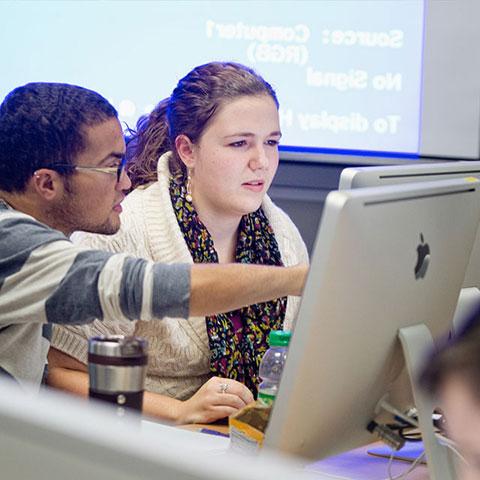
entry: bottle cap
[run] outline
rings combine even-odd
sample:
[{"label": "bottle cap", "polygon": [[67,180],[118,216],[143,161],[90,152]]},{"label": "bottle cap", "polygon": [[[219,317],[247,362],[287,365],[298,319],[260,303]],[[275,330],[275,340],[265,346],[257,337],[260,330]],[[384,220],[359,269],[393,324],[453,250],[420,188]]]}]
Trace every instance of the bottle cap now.
[{"label": "bottle cap", "polygon": [[271,347],[274,346],[288,346],[290,341],[291,335],[291,331],[281,330],[272,330],[269,335],[269,344]]}]

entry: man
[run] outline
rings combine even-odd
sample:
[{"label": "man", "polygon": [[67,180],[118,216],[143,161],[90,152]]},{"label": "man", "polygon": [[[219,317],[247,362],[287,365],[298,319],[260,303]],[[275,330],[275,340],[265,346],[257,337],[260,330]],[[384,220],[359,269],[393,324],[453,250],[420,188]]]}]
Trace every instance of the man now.
[{"label": "man", "polygon": [[31,83],[13,90],[0,105],[0,370],[21,383],[38,385],[42,378],[49,342],[49,323],[86,323],[98,318],[154,319],[168,316],[208,315],[287,295],[300,295],[306,273],[306,266],[286,268],[245,265],[161,265],[120,254],[86,250],[72,244],[67,237],[76,230],[107,234],[114,234],[120,227],[121,202],[131,184],[124,170],[125,143],[116,110],[98,93],[77,86],[51,83]]}]

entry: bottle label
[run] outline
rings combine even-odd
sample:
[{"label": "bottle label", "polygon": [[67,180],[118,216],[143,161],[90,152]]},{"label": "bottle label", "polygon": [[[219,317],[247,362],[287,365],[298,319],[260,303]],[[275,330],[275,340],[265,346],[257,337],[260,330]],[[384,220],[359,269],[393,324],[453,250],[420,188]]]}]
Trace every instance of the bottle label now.
[{"label": "bottle label", "polygon": [[264,406],[272,406],[275,400],[275,395],[270,394],[260,391],[258,394],[258,399],[260,403]]}]

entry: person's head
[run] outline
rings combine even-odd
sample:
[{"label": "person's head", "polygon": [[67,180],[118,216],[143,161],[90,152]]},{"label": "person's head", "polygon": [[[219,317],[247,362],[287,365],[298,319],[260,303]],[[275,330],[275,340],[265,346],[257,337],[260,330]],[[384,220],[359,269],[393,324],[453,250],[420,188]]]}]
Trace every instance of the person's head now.
[{"label": "person's head", "polygon": [[131,186],[125,174],[118,183],[115,168],[109,168],[110,173],[83,167],[105,168],[119,166],[125,151],[123,135],[114,107],[98,93],[78,86],[58,83],[31,83],[15,89],[8,94],[0,106],[0,197],[18,199],[15,203],[20,204],[50,225],[67,233],[77,229],[113,234],[119,228],[118,205],[124,195],[122,190]]},{"label": "person's head", "polygon": [[170,149],[173,153],[173,169],[179,169],[191,176],[193,200],[196,207],[213,209],[219,213],[223,210],[241,215],[256,210],[271,182],[278,166],[278,142],[281,136],[278,113],[278,101],[272,87],[260,76],[248,67],[234,63],[212,62],[195,68],[179,81],[170,98],[161,101],[150,115],[139,122],[138,135],[132,144],[133,152],[129,157],[129,171],[135,185],[155,180],[155,166],[160,155]]},{"label": "person's head", "polygon": [[469,464],[463,473],[463,480],[480,478],[480,309],[476,309],[462,330],[456,336],[432,355],[420,378],[425,390],[438,399],[445,416],[447,429],[453,440],[457,442],[459,447]]}]

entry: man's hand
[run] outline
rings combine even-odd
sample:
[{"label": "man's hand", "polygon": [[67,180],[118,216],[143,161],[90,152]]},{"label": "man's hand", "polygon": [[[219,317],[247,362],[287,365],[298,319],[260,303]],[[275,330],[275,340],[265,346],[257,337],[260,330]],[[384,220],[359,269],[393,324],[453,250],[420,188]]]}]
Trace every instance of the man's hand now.
[{"label": "man's hand", "polygon": [[191,398],[183,402],[178,405],[178,413],[176,423],[182,424],[201,423],[210,423],[229,416],[255,400],[249,389],[241,383],[234,380],[217,377],[213,377],[206,382]]}]

